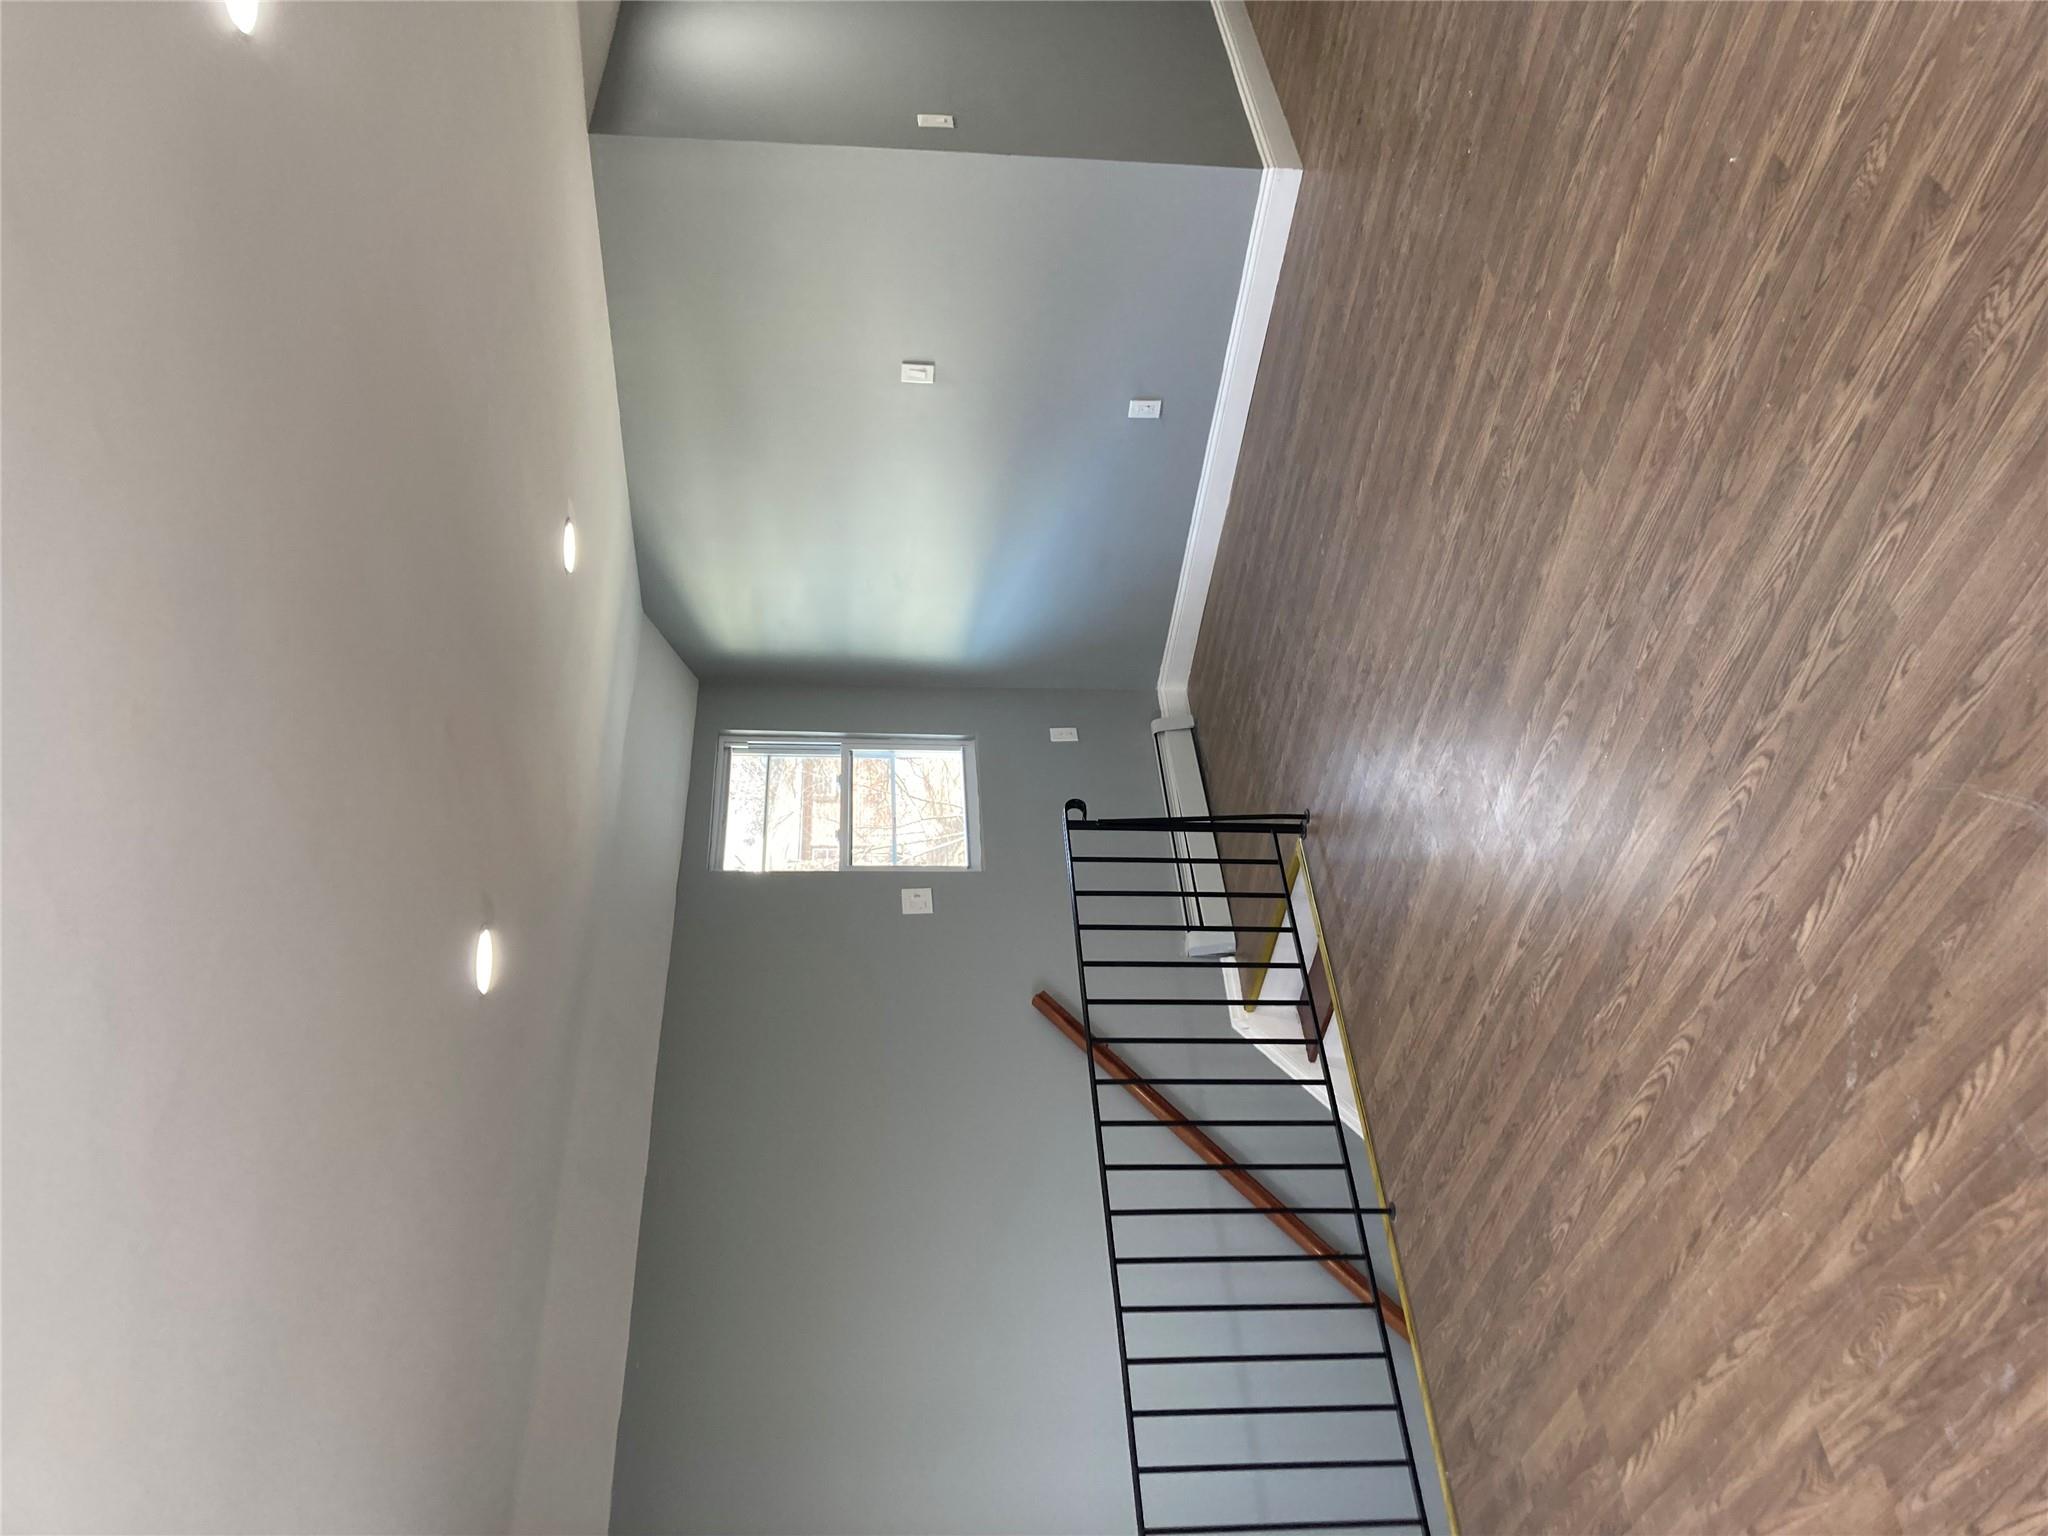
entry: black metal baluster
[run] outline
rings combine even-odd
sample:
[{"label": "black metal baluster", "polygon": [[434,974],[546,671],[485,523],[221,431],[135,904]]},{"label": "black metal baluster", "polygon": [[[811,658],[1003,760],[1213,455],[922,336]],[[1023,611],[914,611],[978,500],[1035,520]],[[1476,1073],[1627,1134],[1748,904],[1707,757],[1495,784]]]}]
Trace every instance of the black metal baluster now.
[{"label": "black metal baluster", "polygon": [[[1314,1086],[1314,1080],[1220,1072],[1172,1077],[1098,1076],[1097,1045],[1144,1044],[1259,1048],[1259,1040],[1204,1034],[1096,1035],[1095,1009],[1224,1007],[1224,998],[1094,995],[1088,982],[1091,968],[1125,976],[1165,970],[1300,972],[1307,995],[1308,961],[1281,838],[1299,838],[1304,873],[1308,815],[1090,820],[1085,803],[1071,799],[1064,810],[1064,836],[1085,1048],[1139,1536],[1169,1536],[1252,1531],[1431,1529],[1366,1226],[1368,1214],[1392,1218],[1393,1208],[1361,1204],[1327,1050],[1317,1052],[1325,1116],[1282,1116],[1184,1111],[1152,1094],[1153,1119],[1105,1118],[1100,1100],[1103,1088]],[[1266,1517],[1228,1524],[1147,1524],[1145,1478],[1263,1478],[1278,1473],[1406,1468],[1415,1514],[1287,1521]],[[1402,1456],[1291,1455],[1269,1460],[1142,1459],[1138,1442],[1139,1420],[1243,1419],[1248,1425],[1268,1416],[1394,1416]],[[1391,1403],[1232,1403],[1139,1409],[1134,1405],[1133,1368],[1171,1376],[1184,1366],[1375,1362],[1387,1371]],[[1378,1348],[1269,1348],[1132,1355],[1126,1317],[1359,1312],[1372,1312]],[[1124,1219],[1273,1215],[1295,1217],[1349,1215],[1357,1238],[1355,1250],[1322,1254],[1118,1253],[1117,1222]],[[1333,1262],[1367,1269],[1346,1299],[1318,1301],[1124,1302],[1124,1270],[1245,1266],[1248,1273],[1281,1273],[1265,1266]],[[1342,1172],[1347,1203],[1232,1207],[1112,1202],[1110,1173],[1208,1173],[1232,1170]],[[1336,1162],[1264,1156],[1213,1163],[1220,1150],[1211,1140],[1201,1162],[1110,1161],[1107,1130],[1170,1129],[1183,1136],[1212,1129],[1298,1127],[1319,1133],[1326,1123],[1337,1142]],[[1179,934],[1193,931],[1272,935],[1275,951],[1262,966],[1234,957],[1163,960],[1087,953],[1087,933]],[[1191,866],[1273,869],[1281,889],[1225,894],[1225,923],[1188,922],[1202,911],[1183,874]],[[1177,899],[1183,922],[1084,921],[1084,900]],[[1076,834],[1167,832],[1169,855],[1076,852]],[[1272,858],[1200,857],[1188,853],[1194,833],[1259,835],[1272,842]],[[1164,890],[1123,884],[1081,887],[1077,868],[1119,880],[1114,865],[1174,866],[1174,884]],[[1230,897],[1278,897],[1282,922],[1240,925]],[[1291,961],[1278,953],[1281,933],[1294,945]]]},{"label": "black metal baluster", "polygon": [[1095,1088],[1096,1070],[1095,1041],[1080,923],[1079,893],[1074,878],[1072,835],[1076,811],[1086,818],[1086,805],[1078,800],[1068,800],[1065,809],[1065,846],[1073,915],[1082,1025],[1086,1044],[1086,1059],[1091,1117],[1093,1121],[1124,1400],[1136,1522],[1139,1536],[1147,1534],[1130,1376],[1129,1355],[1114,1220],[1110,1213],[1111,1203],[1099,1092]]}]

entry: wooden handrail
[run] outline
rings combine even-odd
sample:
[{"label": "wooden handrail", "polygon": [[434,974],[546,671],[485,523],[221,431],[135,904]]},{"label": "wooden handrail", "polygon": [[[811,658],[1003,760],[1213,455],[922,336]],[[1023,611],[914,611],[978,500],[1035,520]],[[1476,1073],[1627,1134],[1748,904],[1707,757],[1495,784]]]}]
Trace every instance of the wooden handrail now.
[{"label": "wooden handrail", "polygon": [[[1237,1160],[1200,1130],[1184,1123],[1188,1118],[1174,1102],[1130,1067],[1114,1050],[1098,1042],[1094,1048],[1094,1063],[1117,1082],[1255,1208],[1260,1210],[1305,1252],[1323,1259],[1322,1266],[1359,1300],[1379,1304],[1389,1329],[1412,1342],[1405,1313],[1397,1301],[1379,1290],[1371,1279],[1342,1257],[1313,1228],[1285,1206],[1259,1179],[1233,1165]],[[1082,1024],[1051,995],[1042,990],[1033,997],[1033,1007],[1078,1047],[1088,1050],[1087,1034]]]}]

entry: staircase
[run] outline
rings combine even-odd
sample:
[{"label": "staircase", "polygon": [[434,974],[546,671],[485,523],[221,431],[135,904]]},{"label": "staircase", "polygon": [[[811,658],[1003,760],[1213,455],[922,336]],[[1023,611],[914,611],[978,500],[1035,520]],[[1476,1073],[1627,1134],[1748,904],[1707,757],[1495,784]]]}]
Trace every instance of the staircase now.
[{"label": "staircase", "polygon": [[[1223,972],[1302,970],[1314,949],[1290,900],[1290,855],[1306,862],[1307,815],[1093,819],[1078,799],[1064,810],[1079,989],[1079,1019],[1042,993],[1036,1006],[1085,1050],[1139,1535],[1326,1530],[1431,1530],[1395,1342],[1407,1319],[1376,1278],[1367,1218],[1391,1235],[1392,1207],[1364,1204],[1327,1051],[1316,1051],[1322,1077],[1306,1093],[1229,1024]],[[1220,876],[1229,899],[1183,900],[1199,868]],[[1249,939],[1260,960],[1216,953],[1219,940]]]}]

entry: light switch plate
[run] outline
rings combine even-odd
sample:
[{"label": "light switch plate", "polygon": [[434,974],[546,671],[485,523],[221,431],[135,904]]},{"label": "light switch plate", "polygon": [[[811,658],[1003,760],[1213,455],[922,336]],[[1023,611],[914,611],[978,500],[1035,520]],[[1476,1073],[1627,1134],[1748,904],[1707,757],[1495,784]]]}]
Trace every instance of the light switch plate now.
[{"label": "light switch plate", "polygon": [[1057,743],[1072,743],[1078,741],[1078,732],[1076,727],[1051,727],[1050,732],[1050,741]]},{"label": "light switch plate", "polygon": [[935,363],[922,361],[906,361],[900,364],[900,379],[902,383],[929,385],[935,383]]},{"label": "light switch plate", "polygon": [[1132,419],[1158,419],[1161,414],[1161,401],[1155,398],[1131,399],[1128,405],[1128,417]]},{"label": "light switch plate", "polygon": [[901,893],[901,906],[903,915],[930,915],[933,911],[932,892],[930,888],[904,888]]}]

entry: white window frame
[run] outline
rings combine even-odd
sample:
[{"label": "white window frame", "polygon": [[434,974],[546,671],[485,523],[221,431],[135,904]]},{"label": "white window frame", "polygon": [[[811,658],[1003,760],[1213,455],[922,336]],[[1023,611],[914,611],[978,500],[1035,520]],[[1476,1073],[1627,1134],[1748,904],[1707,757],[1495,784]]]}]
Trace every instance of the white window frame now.
[{"label": "white window frame", "polygon": [[[716,872],[732,876],[899,875],[946,875],[980,871],[982,862],[975,737],[952,735],[806,732],[728,731],[719,736],[715,797],[715,818],[710,841],[710,863]],[[835,869],[733,870],[725,868],[729,778],[734,747],[757,751],[779,748],[811,754],[836,745],[840,764],[839,860]],[[852,762],[855,752],[878,750],[958,750],[962,753],[967,857],[966,865],[854,865],[851,860]]]}]

